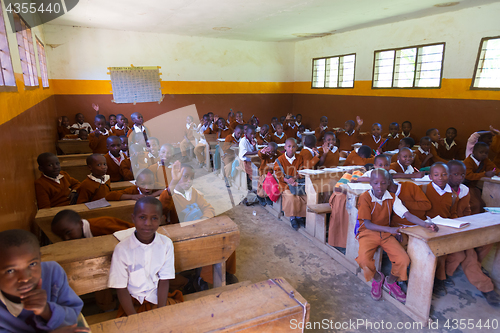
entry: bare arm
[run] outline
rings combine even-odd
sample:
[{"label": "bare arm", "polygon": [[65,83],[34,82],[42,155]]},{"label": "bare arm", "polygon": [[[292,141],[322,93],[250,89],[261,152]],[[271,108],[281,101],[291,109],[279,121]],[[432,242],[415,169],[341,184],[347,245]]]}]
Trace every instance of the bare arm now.
[{"label": "bare arm", "polygon": [[160,278],[158,285],[157,293],[158,303],[158,308],[162,307],[167,305],[168,294],[169,288],[169,280],[161,280]]},{"label": "bare arm", "polygon": [[436,232],[439,230],[438,226],[433,223],[431,223],[424,221],[412,214],[408,212],[406,212],[403,217],[407,219],[408,221],[421,226],[430,230]]},{"label": "bare arm", "polygon": [[370,220],[364,219],[364,223],[365,227],[369,230],[380,232],[387,232],[393,234],[398,234],[399,232],[399,228],[397,227],[392,227],[382,226],[372,223]]},{"label": "bare arm", "polygon": [[116,289],[119,302],[127,316],[132,315],[137,313],[133,305],[132,298],[127,288],[119,288],[121,289]]}]

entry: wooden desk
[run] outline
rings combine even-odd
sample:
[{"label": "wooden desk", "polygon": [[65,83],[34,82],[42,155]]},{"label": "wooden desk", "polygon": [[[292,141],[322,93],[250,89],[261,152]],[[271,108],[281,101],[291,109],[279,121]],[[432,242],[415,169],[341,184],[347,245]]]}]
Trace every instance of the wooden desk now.
[{"label": "wooden desk", "polygon": [[[157,231],[173,240],[175,255],[175,270],[179,272],[210,265],[214,265],[214,287],[225,286],[225,262],[234,251],[239,244],[240,234],[237,226],[228,216],[220,216],[194,223],[186,223],[162,226]],[[56,261],[63,267],[68,277],[68,281],[73,290],[79,295],[106,289],[113,250],[118,241],[113,235],[67,241],[41,247],[42,261]]]},{"label": "wooden desk", "polygon": [[485,203],[487,207],[500,207],[500,180],[499,180],[484,177],[480,179],[483,181],[482,198]]},{"label": "wooden desk", "polygon": [[132,181],[121,181],[117,182],[111,182],[111,189],[114,191],[123,190],[132,186],[134,186],[136,185],[130,182]]},{"label": "wooden desk", "polygon": [[104,332],[108,333],[121,332],[217,332],[291,332],[291,323],[304,324],[309,321],[310,304],[282,278],[276,278],[240,287],[235,289],[219,288],[220,292],[196,299],[191,301],[187,301],[123,318],[111,320],[90,326],[92,332],[97,333]]},{"label": "wooden desk", "polygon": [[134,200],[126,200],[124,201],[110,201],[111,206],[107,207],[90,210],[83,204],[72,205],[68,206],[48,208],[38,210],[34,221],[35,223],[52,243],[60,242],[63,240],[51,232],[51,222],[55,215],[62,210],[69,209],[76,211],[84,219],[93,218],[103,216],[110,216],[131,222],[131,217],[136,201]]},{"label": "wooden desk", "polygon": [[[66,172],[72,177],[76,179],[81,182],[87,178],[87,176],[90,172],[90,170],[86,163],[86,159],[78,158],[80,159],[70,159],[60,160],[61,170]],[[80,156],[86,154],[76,154]]]},{"label": "wooden desk", "polygon": [[406,311],[413,319],[424,323],[428,321],[432,297],[432,292],[436,266],[436,258],[443,255],[498,242],[500,241],[500,220],[498,215],[487,213],[483,213],[460,218],[458,220],[471,223],[468,227],[461,229],[439,226],[440,230],[436,233],[431,232],[419,226],[402,229],[402,232],[409,236],[408,250],[407,251],[411,261],[411,267],[408,284],[407,298],[405,307]]},{"label": "wooden desk", "polygon": [[92,154],[90,153],[85,153],[81,154],[77,154],[61,155],[57,155],[58,158],[61,163],[72,160],[81,160],[86,162],[86,158]]},{"label": "wooden desk", "polygon": [[57,145],[62,152],[66,155],[67,154],[79,154],[92,153],[92,151],[89,146],[89,141],[87,140],[58,140]]}]

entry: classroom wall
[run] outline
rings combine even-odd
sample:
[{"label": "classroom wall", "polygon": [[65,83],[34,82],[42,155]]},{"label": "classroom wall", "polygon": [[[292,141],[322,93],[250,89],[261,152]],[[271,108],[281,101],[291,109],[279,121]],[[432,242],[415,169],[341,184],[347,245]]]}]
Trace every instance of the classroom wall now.
[{"label": "classroom wall", "polygon": [[[10,18],[6,15],[5,6],[3,12],[7,30],[13,66],[16,78],[16,87],[8,88],[0,87],[0,153],[2,160],[0,167],[0,219],[0,231],[13,228],[29,229],[31,221],[36,213],[34,182],[38,176],[36,158],[41,152],[50,151],[55,152],[56,132],[56,120],[55,101],[52,87],[43,89],[39,78],[39,87],[25,88],[23,80],[16,37],[10,26]],[[37,36],[44,43],[43,28],[39,26],[32,29],[33,37]],[[37,71],[40,72],[37,58]]]},{"label": "classroom wall", "polygon": [[[411,20],[367,28],[295,43],[294,90],[293,108],[295,113],[308,114],[306,121],[313,127],[318,127],[320,115],[329,115],[331,125],[342,126],[345,121],[359,115],[363,118],[366,124],[363,128],[368,131],[373,121],[381,122],[387,131],[389,122],[411,120],[417,136],[424,135],[426,130],[433,127],[439,128],[442,134],[449,126],[457,127],[462,143],[474,131],[488,128],[489,123],[500,128],[500,91],[473,91],[469,90],[481,38],[500,35],[498,20],[500,13],[500,3],[494,4]],[[444,70],[441,89],[371,89],[374,53],[376,50],[434,43],[445,42]],[[311,89],[312,58],[340,55],[356,52],[355,84],[353,89]]]}]

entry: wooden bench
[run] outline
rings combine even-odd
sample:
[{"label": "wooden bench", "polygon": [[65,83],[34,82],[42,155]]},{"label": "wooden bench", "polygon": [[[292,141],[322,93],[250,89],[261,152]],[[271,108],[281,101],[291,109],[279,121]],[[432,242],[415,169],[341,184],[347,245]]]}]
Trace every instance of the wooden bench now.
[{"label": "wooden bench", "polygon": [[87,140],[59,140],[57,143],[58,148],[61,150],[64,155],[71,154],[79,154],[92,153],[92,151],[89,146],[89,141]]},{"label": "wooden bench", "polygon": [[51,222],[55,215],[62,210],[69,209],[76,211],[84,219],[93,218],[103,216],[112,216],[127,221],[131,221],[131,217],[136,201],[134,200],[127,200],[123,201],[110,201],[111,206],[107,207],[90,210],[83,204],[49,208],[42,209],[38,210],[34,220],[35,224],[47,237],[52,243],[63,241],[59,237],[52,233],[51,228]]},{"label": "wooden bench", "polygon": [[[79,158],[81,159],[68,159],[61,161],[60,159],[61,170],[66,172],[72,177],[76,179],[81,182],[87,178],[87,176],[90,172],[90,170],[86,163],[86,159]],[[80,155],[85,155],[83,154],[77,154]]]},{"label": "wooden bench", "polygon": [[86,158],[92,154],[90,153],[85,153],[83,154],[77,154],[61,155],[57,155],[58,158],[61,163],[64,162],[71,160],[81,160],[86,161]]},{"label": "wooden bench", "polygon": [[307,205],[307,212],[314,214],[314,219],[310,220],[315,226],[315,237],[319,239],[323,244],[326,244],[326,230],[327,218],[327,214],[331,213],[331,208],[329,203],[323,203],[319,204],[315,204]]},{"label": "wooden bench", "polygon": [[132,186],[134,186],[136,185],[130,182],[132,181],[121,181],[117,182],[111,182],[111,189],[114,191],[123,190]]},{"label": "wooden bench", "polygon": [[310,304],[283,278],[277,278],[235,288],[224,287],[215,289],[215,293],[177,304],[123,318],[116,319],[89,326],[93,333],[134,332],[212,332],[216,331],[233,332],[291,332],[294,323],[304,325],[309,319]]},{"label": "wooden bench", "polygon": [[480,179],[483,181],[482,194],[482,200],[486,203],[486,207],[500,207],[500,180],[499,180],[484,177]]}]

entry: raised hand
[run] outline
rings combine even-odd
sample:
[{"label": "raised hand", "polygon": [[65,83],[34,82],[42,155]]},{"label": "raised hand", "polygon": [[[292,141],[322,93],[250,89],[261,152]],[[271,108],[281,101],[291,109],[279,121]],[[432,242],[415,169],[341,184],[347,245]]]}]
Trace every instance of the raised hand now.
[{"label": "raised hand", "polygon": [[323,152],[325,153],[329,152],[327,151],[330,150],[330,146],[329,143],[325,142],[324,142],[322,146]]},{"label": "raised hand", "polygon": [[93,102],[92,106],[94,110],[95,110],[98,115],[99,113],[99,105],[98,105],[94,103]]},{"label": "raised hand", "polygon": [[489,129],[492,133],[492,134],[496,135],[500,134],[500,131],[497,129],[496,129],[491,125],[490,124]]},{"label": "raised hand", "polygon": [[179,161],[175,161],[177,162],[174,162],[171,169],[172,177],[172,182],[176,182],[177,183],[181,178],[184,170],[185,169],[181,168],[181,162]]},{"label": "raised hand", "polygon": [[356,121],[358,125],[358,126],[362,126],[364,122],[363,119],[360,118],[360,116],[356,116]]}]

